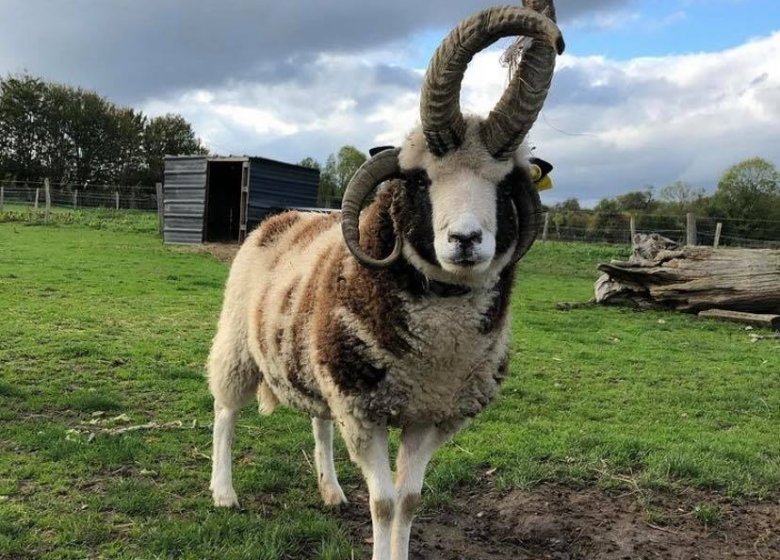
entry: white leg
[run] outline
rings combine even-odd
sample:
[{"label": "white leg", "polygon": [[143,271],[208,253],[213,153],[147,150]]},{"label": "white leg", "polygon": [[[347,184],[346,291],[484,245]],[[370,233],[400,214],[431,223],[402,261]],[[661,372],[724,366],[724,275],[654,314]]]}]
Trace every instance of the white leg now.
[{"label": "white leg", "polygon": [[219,507],[238,507],[238,502],[232,483],[232,471],[231,454],[235,425],[239,410],[223,407],[215,403],[215,414],[213,430],[213,447],[212,472],[210,488],[213,496],[214,504]]},{"label": "white leg", "polygon": [[315,464],[317,473],[319,490],[325,504],[329,506],[336,506],[348,502],[338,482],[333,459],[333,426],[332,421],[313,417],[312,422],[315,445]]},{"label": "white leg", "polygon": [[452,435],[434,426],[412,426],[406,428],[402,431],[400,447],[396,463],[396,506],[392,530],[392,560],[408,560],[410,534],[412,521],[421,499],[421,491],[426,467],[436,450]]},{"label": "white leg", "polygon": [[342,433],[352,459],[361,470],[368,486],[373,533],[373,553],[372,560],[389,560],[392,524],[395,507],[395,493],[390,466],[388,447],[388,432],[386,426],[373,426],[367,430],[365,424],[357,422],[350,417],[342,418]]}]

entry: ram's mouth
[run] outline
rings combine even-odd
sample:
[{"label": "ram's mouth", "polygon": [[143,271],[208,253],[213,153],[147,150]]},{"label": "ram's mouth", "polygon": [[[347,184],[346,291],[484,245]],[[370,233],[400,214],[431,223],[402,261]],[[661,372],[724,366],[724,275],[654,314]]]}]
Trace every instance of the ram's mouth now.
[{"label": "ram's mouth", "polygon": [[488,268],[491,259],[484,258],[480,258],[471,254],[470,256],[465,256],[453,258],[444,258],[440,259],[442,267],[445,271],[458,274],[469,273],[478,273]]}]

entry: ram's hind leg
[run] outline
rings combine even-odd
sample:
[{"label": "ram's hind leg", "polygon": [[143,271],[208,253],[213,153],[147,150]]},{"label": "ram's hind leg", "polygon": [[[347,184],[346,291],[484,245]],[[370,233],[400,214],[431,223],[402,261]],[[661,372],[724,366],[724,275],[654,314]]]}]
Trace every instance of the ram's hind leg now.
[{"label": "ram's hind leg", "polygon": [[332,420],[313,417],[312,422],[315,445],[315,463],[317,472],[318,486],[325,505],[330,506],[337,506],[348,502],[338,481],[333,458],[333,425]]},{"label": "ram's hind leg", "polygon": [[209,387],[214,399],[213,453],[211,482],[210,487],[215,505],[221,507],[238,507],[238,502],[232,481],[232,465],[231,454],[236,421],[241,407],[254,396],[261,377],[259,369],[251,358],[231,349],[221,353],[216,343],[208,363],[209,375]]}]

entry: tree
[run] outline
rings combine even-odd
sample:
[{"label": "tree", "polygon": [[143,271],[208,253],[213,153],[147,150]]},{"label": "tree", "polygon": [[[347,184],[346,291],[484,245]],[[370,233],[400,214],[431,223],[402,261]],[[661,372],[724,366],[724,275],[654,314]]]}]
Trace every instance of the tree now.
[{"label": "tree", "polygon": [[686,182],[678,180],[662,188],[659,193],[659,199],[683,211],[690,211],[702,201],[705,197],[705,190],[702,188],[696,188]]},{"label": "tree", "polygon": [[769,239],[780,239],[780,173],[773,164],[759,157],[755,157],[740,162],[728,169],[721,178],[711,204],[710,213],[717,216],[723,216],[736,221],[729,226],[742,236]]},{"label": "tree", "polygon": [[617,200],[605,198],[599,201],[595,208],[588,225],[588,232],[591,238],[604,240],[610,242],[624,242],[628,236],[626,234],[628,227],[628,220],[622,211],[623,210]]},{"label": "tree", "polygon": [[325,207],[338,207],[348,184],[355,172],[366,161],[367,156],[352,145],[346,145],[341,147],[337,154],[330,154],[321,170],[318,194],[318,205]]},{"label": "tree", "polygon": [[207,153],[196,137],[190,125],[180,115],[167,115],[148,121],[142,112],[128,107],[120,107],[93,92],[60,84],[50,83],[25,74],[0,79],[0,176],[10,176],[23,181],[39,181],[49,177],[53,182],[74,183],[80,186],[108,183],[130,185],[141,183],[151,184],[162,179],[164,154]]},{"label": "tree", "polygon": [[339,199],[341,198],[350,180],[358,169],[367,159],[366,155],[353,146],[349,145],[345,145],[339,151],[337,156],[336,175]]},{"label": "tree", "polygon": [[151,183],[163,180],[164,166],[164,155],[184,155],[207,154],[209,150],[204,147],[196,136],[191,126],[181,115],[173,114],[168,114],[151,119],[143,131],[143,145],[148,173],[147,181]]},{"label": "tree", "polygon": [[581,206],[577,198],[570,198],[555,204],[552,209],[556,211],[564,211],[577,212],[581,211]]},{"label": "tree", "polygon": [[25,75],[20,76],[10,76],[0,82],[0,162],[4,171],[20,180],[37,180],[41,177],[42,169],[41,156],[45,149],[46,128],[43,119],[47,86],[42,80]]},{"label": "tree", "polygon": [[309,168],[314,169],[320,170],[321,166],[319,162],[315,159],[311,157],[306,157],[300,161],[298,165]]},{"label": "tree", "polygon": [[321,170],[320,175],[320,180],[318,188],[318,206],[326,208],[335,208],[339,206],[341,198],[338,193],[337,172],[336,170],[337,166],[336,157],[331,153],[326,160],[325,164]]},{"label": "tree", "polygon": [[632,191],[618,196],[614,199],[619,211],[630,212],[634,211],[641,212],[649,212],[653,210],[655,205],[655,201],[653,197],[652,187],[647,186],[644,191]]},{"label": "tree", "polygon": [[587,229],[589,216],[587,212],[583,212],[578,199],[574,198],[569,198],[552,206],[552,222],[555,229],[555,233],[559,238],[570,239],[584,238]]}]

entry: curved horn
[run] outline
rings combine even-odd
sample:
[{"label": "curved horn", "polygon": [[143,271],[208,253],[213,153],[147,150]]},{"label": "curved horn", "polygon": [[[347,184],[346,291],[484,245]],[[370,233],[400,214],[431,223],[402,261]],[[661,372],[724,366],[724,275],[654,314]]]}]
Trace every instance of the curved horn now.
[{"label": "curved horn", "polygon": [[[555,45],[555,51],[545,42],[532,37],[529,44],[524,36],[520,63],[506,90],[494,109],[482,125],[481,133],[484,144],[490,153],[497,159],[508,159],[528,134],[542,107],[550,87],[555,64],[555,56],[563,51],[563,41]],[[525,7],[548,17],[551,21],[555,21],[555,9],[551,0],[524,0]]]},{"label": "curved horn", "polygon": [[518,229],[518,235],[517,244],[511,262],[517,262],[524,256],[533,244],[537,236],[541,223],[542,208],[540,196],[536,188],[529,184],[516,186],[512,191],[511,202],[512,207]]},{"label": "curved horn", "polygon": [[396,234],[395,247],[389,256],[380,260],[367,255],[360,246],[359,239],[359,216],[366,199],[375,188],[382,182],[399,175],[400,171],[398,160],[400,148],[389,150],[381,151],[364,163],[353,176],[345,191],[342,201],[342,232],[347,246],[355,258],[362,264],[370,268],[385,268],[391,265],[400,257],[402,245],[401,236]]},{"label": "curved horn", "polygon": [[564,44],[560,30],[553,21],[532,9],[509,6],[487,8],[464,20],[448,35],[437,49],[428,67],[422,89],[420,107],[422,126],[429,150],[439,157],[459,147],[464,137],[465,121],[460,110],[460,95],[461,83],[467,66],[475,54],[505,36],[522,35],[538,39],[540,43],[550,44],[558,52],[563,52]]}]

